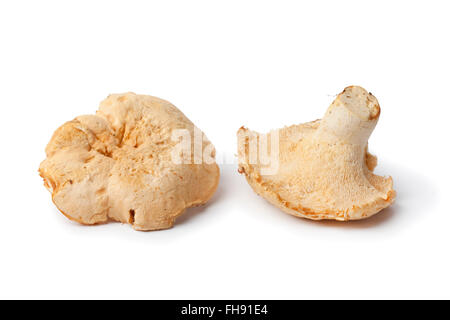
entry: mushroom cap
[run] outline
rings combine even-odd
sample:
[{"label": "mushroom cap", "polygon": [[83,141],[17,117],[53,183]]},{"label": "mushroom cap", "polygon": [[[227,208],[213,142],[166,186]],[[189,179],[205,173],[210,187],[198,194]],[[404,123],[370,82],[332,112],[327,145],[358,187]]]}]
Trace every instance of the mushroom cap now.
[{"label": "mushroom cap", "polygon": [[367,141],[378,120],[380,109],[377,99],[361,87],[352,86],[345,89],[330,106],[323,119],[303,124],[286,127],[275,132],[271,132],[266,140],[272,141],[269,136],[276,134],[278,143],[277,170],[269,174],[263,173],[268,164],[258,160],[251,162],[250,137],[255,137],[258,142],[264,136],[242,127],[238,132],[238,146],[239,172],[243,173],[254,191],[284,211],[292,215],[316,220],[325,219],[333,219],[343,221],[367,218],[392,204],[395,198],[392,178],[375,175],[373,171],[377,163],[376,157],[367,152]]},{"label": "mushroom cap", "polygon": [[52,194],[52,200],[61,212],[69,218],[82,224],[93,224],[102,223],[112,220],[131,224],[135,230],[152,230],[165,229],[172,226],[176,217],[183,213],[186,208],[206,203],[213,195],[217,187],[219,179],[219,169],[214,159],[215,153],[214,148],[203,134],[202,151],[210,151],[211,161],[175,163],[171,156],[179,142],[172,138],[173,129],[187,130],[192,138],[195,130],[199,131],[183,113],[167,101],[151,96],[126,93],[124,94],[112,94],[102,101],[96,115],[88,115],[80,116],[64,124],[56,130],[46,148],[47,157],[40,165],[39,172],[44,180],[44,184]]}]

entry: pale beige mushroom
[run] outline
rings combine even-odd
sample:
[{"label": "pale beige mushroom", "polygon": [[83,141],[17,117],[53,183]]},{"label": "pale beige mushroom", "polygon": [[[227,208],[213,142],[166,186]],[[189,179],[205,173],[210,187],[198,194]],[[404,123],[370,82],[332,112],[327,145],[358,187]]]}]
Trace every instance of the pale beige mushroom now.
[{"label": "pale beige mushroom", "polygon": [[[173,225],[175,218],[184,212],[186,208],[203,204],[211,198],[217,187],[219,179],[219,169],[214,159],[214,147],[204,136],[200,141],[200,152],[210,152],[208,161],[200,161],[191,154],[183,155],[183,159],[194,160],[179,162],[173,160],[173,152],[181,143],[172,137],[175,129],[185,132],[192,137],[199,131],[183,113],[170,103],[159,98],[131,93],[110,95],[101,103],[96,115],[87,115],[78,117],[66,123],[56,130],[46,149],[47,158],[40,164],[39,173],[44,179],[44,183],[51,193],[53,201],[60,211],[70,219],[83,224],[96,224],[112,220],[131,224],[135,230],[153,230],[169,228]],[[188,151],[194,148],[194,138],[188,143]]]},{"label": "pale beige mushroom", "polygon": [[[376,175],[372,172],[377,163],[377,158],[367,152],[367,141],[378,121],[380,109],[377,99],[361,87],[351,86],[340,93],[328,109],[322,120],[284,128],[269,134],[268,143],[270,149],[275,150],[276,157],[271,157],[272,164],[262,163],[259,157],[253,157],[257,161],[250,161],[256,149],[251,146],[256,139],[259,150],[266,145],[259,143],[264,136],[244,128],[238,130],[238,144],[239,172],[244,174],[254,191],[284,211],[292,215],[316,220],[325,219],[332,219],[344,221],[361,219],[369,217],[392,204],[395,198],[392,178],[387,178]],[[263,172],[269,165],[278,170]]]}]

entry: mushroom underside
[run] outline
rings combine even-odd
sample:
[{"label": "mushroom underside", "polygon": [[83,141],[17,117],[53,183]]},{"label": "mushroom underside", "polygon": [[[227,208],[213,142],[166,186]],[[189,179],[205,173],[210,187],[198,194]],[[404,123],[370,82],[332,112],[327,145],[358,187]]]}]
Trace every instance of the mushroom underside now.
[{"label": "mushroom underside", "polygon": [[[266,135],[255,132],[242,127],[238,132],[238,146],[239,172],[243,173],[254,191],[289,214],[316,220],[325,219],[332,219],[344,221],[367,218],[392,204],[396,195],[393,186],[392,178],[379,176],[373,173],[378,159],[369,153],[367,141],[378,120],[380,109],[376,98],[362,88],[353,86],[345,89],[329,107],[323,119],[275,130]],[[263,161],[261,157],[265,149],[272,154]]]}]

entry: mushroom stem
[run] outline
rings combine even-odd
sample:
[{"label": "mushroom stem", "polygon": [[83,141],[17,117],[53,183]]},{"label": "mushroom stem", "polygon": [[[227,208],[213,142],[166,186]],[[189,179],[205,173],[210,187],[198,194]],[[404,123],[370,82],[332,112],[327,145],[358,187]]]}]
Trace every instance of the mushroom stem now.
[{"label": "mushroom stem", "polygon": [[369,138],[377,123],[380,113],[380,108],[377,100],[373,95],[362,88],[357,86],[351,86],[346,88],[340,93],[327,110],[316,133],[316,138],[321,141],[325,141],[329,143],[340,143],[356,145],[365,147]]}]

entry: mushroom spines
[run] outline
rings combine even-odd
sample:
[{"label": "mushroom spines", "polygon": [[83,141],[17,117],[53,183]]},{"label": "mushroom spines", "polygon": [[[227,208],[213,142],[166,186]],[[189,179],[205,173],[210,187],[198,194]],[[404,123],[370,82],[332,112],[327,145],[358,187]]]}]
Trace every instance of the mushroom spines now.
[{"label": "mushroom spines", "polygon": [[261,162],[249,162],[249,139],[242,139],[243,134],[249,133],[247,129],[238,130],[239,172],[244,174],[254,191],[289,214],[316,220],[325,219],[333,219],[343,221],[367,218],[392,204],[395,198],[395,192],[392,188],[392,179],[376,175],[372,172],[377,164],[377,158],[367,151],[368,139],[377,123],[380,111],[377,99],[361,87],[353,86],[347,88],[333,101],[322,120],[283,128],[279,130],[279,144],[278,171],[273,174],[263,174]]}]

